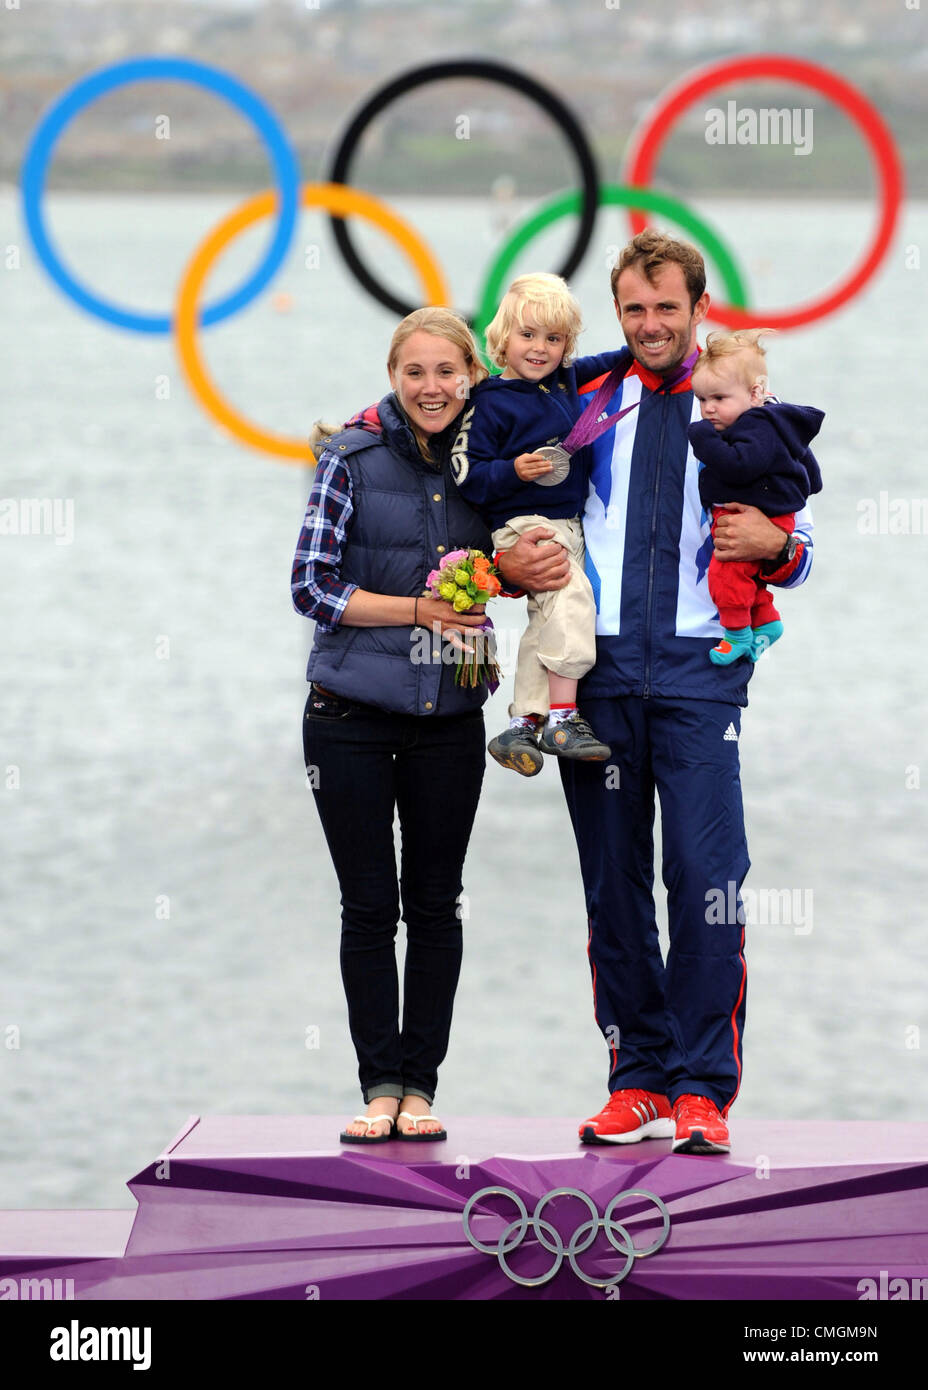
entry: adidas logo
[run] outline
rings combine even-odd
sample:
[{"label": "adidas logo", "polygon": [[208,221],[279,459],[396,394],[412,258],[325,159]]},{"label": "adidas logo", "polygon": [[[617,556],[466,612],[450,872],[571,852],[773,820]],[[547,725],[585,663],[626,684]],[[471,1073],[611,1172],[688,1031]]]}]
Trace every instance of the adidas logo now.
[{"label": "adidas logo", "polygon": [[732,722],[730,723],[723,736],[724,741],[738,741],[738,734]]}]

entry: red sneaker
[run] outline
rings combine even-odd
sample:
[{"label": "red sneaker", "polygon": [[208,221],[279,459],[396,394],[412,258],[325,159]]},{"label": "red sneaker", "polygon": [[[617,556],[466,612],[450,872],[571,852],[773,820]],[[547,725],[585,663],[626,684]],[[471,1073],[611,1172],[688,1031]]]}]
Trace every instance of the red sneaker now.
[{"label": "red sneaker", "polygon": [[675,1134],[672,1152],[700,1154],[728,1153],[730,1149],[729,1131],[725,1120],[714,1103],[705,1095],[685,1094],[677,1099],[673,1107],[673,1119],[675,1126]]},{"label": "red sneaker", "polygon": [[585,1143],[634,1143],[646,1138],[668,1138],[673,1136],[674,1128],[669,1102],[667,1096],[638,1089],[623,1089],[613,1092],[604,1108],[596,1115],[582,1123],[579,1128],[580,1140]]}]

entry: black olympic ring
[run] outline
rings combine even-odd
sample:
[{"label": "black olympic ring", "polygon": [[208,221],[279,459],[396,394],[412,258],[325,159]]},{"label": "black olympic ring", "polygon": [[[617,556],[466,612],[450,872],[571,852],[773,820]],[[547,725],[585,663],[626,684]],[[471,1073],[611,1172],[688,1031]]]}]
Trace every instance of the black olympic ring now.
[{"label": "black olympic ring", "polygon": [[[644,1189],[628,1189],[614,1196],[601,1219],[593,1199],[582,1191],[567,1187],[551,1190],[539,1199],[530,1219],[523,1200],[508,1187],[487,1187],[472,1195],[464,1208],[463,1221],[465,1235],[473,1247],[484,1254],[495,1254],[503,1271],[510,1280],[526,1287],[539,1287],[555,1277],[562,1265],[565,1253],[576,1276],[587,1285],[603,1289],[613,1287],[624,1280],[636,1259],[651,1255],[663,1246],[670,1234],[670,1213],[660,1197]],[[662,1231],[651,1245],[639,1250],[623,1225],[613,1219],[614,1209],[619,1203],[632,1196],[645,1197],[655,1204],[662,1217]],[[495,1246],[485,1244],[475,1237],[469,1225],[472,1208],[480,1199],[492,1195],[506,1196],[514,1202],[521,1215],[504,1229]],[[576,1228],[566,1249],[557,1230],[539,1216],[546,1204],[559,1196],[573,1196],[584,1202],[591,1213],[591,1219]],[[579,1268],[576,1258],[594,1243],[599,1230],[603,1230],[611,1246],[626,1259],[620,1273],[605,1281],[595,1280]],[[531,1226],[540,1245],[556,1257],[552,1268],[540,1276],[529,1278],[516,1274],[507,1264],[507,1256],[521,1243]],[[617,1243],[612,1230],[621,1232],[622,1244]]]},{"label": "black olympic ring", "polygon": [[[568,280],[581,262],[592,239],[599,199],[599,178],[592,150],[575,116],[556,94],[534,79],[510,66],[492,61],[463,59],[415,67],[404,73],[375,92],[355,115],[338,145],[329,176],[329,183],[349,184],[350,166],[360,138],[370,121],[397,98],[420,86],[446,78],[472,77],[498,83],[515,90],[538,104],[557,124],[574,152],[580,170],[582,197],[579,221],[574,239],[562,266],[556,273]],[[371,274],[361,260],[343,218],[331,217],[335,241],[345,262],[362,286],[383,306],[404,317],[419,306],[395,295]]]}]

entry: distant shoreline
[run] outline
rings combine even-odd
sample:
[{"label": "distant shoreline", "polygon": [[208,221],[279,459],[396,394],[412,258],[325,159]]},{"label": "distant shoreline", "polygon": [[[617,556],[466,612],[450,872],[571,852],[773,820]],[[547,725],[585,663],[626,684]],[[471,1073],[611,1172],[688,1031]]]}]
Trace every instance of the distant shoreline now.
[{"label": "distant shoreline", "polygon": [[[187,184],[156,187],[122,187],[117,184],[51,186],[46,188],[45,196],[117,195],[144,198],[157,194],[180,198],[201,195],[232,195],[249,197],[262,190],[251,185],[211,183],[199,186]],[[798,189],[774,191],[764,188],[737,191],[729,188],[715,190],[704,187],[699,190],[699,197],[721,202],[762,202],[781,203],[786,200],[809,201],[808,193]],[[479,200],[494,208],[499,207],[487,191],[424,192],[420,189],[394,189],[389,194],[379,193],[374,195],[388,201],[394,197],[415,197],[424,200],[473,202]],[[817,188],[812,202],[844,202],[860,205],[873,203],[872,194]],[[527,193],[515,201],[524,205],[521,211],[534,204],[542,197],[554,196],[561,190],[552,190],[547,194],[535,195]],[[0,181],[0,195],[22,194],[18,183]],[[907,197],[908,204],[918,204],[928,201],[928,196]]]}]

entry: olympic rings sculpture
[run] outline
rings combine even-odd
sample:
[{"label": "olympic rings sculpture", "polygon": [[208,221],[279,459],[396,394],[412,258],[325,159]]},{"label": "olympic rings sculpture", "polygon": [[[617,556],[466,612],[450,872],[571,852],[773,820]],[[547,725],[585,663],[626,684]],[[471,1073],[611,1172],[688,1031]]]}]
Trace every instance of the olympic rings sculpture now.
[{"label": "olympic rings sculpture", "polygon": [[[204,411],[241,442],[288,463],[312,460],[307,441],[269,433],[243,417],[224,400],[206,372],[196,341],[197,330],[223,321],[252,301],[271,281],[290,249],[300,207],[321,207],[331,215],[336,244],[351,273],[376,301],[402,316],[414,308],[382,285],[363,263],[344,224],[347,216],[361,216],[387,234],[407,256],[421,281],[424,304],[448,304],[448,286],[436,257],[415,231],[380,199],[346,185],[352,160],[367,125],[400,95],[434,81],[470,77],[504,85],[535,102],[552,118],[570,146],[578,166],[581,190],[555,197],[515,228],[492,262],[478,296],[474,327],[481,332],[493,315],[506,275],[518,255],[541,230],[567,215],[578,215],[577,231],[559,272],[569,278],[589,249],[599,205],[625,206],[634,235],[646,226],[645,212],[658,212],[679,224],[702,245],[719,271],[730,303],[710,306],[709,318],[732,328],[761,324],[786,329],[823,319],[861,292],[886,257],[897,222],[903,193],[902,171],[896,144],[880,113],[857,88],[824,67],[787,56],[756,54],[711,64],[692,73],[657,101],[631,139],[622,184],[600,185],[592,150],[576,118],[559,96],[520,70],[495,61],[463,59],[413,68],[376,91],[356,113],[337,147],[327,182],[301,185],[298,164],[285,133],[270,108],[243,84],[216,67],[186,59],[147,56],[112,64],[80,80],[60,96],[37,126],[23,162],[22,189],[25,224],[41,264],[63,293],[90,314],[128,331],[174,335],[188,385]],[[226,217],[198,246],[184,271],[172,316],[145,314],[110,301],[86,288],[66,266],[50,237],[42,212],[46,178],[57,140],[74,117],[97,98],[118,87],[143,80],[175,80],[196,85],[225,99],[252,123],[268,151],[276,189],[255,196]],[[649,186],[663,144],[677,119],[697,98],[725,83],[773,77],[811,87],[839,106],[861,131],[876,169],[880,209],[876,232],[860,261],[836,287],[807,304],[783,310],[749,310],[746,289],[734,257],[716,231],[679,200]],[[199,294],[208,271],[222,250],[246,227],[274,213],[277,222],[263,258],[241,286],[211,306],[199,308]]]},{"label": "olympic rings sculpture", "polygon": [[[331,182],[346,182],[354,152],[366,127],[386,106],[409,91],[433,81],[465,77],[476,78],[498,83],[527,97],[552,116],[570,145],[578,163],[582,187],[582,204],[579,209],[580,219],[572,246],[558,272],[567,280],[579,266],[592,238],[597,208],[598,176],[593,153],[577,120],[559,96],[517,69],[491,61],[465,61],[440,63],[412,70],[395,79],[371,97],[356,115],[338,146],[329,176]],[[355,251],[343,222],[332,222],[337,244],[347,264],[360,282],[377,300],[403,317],[419,306],[407,303],[384,290],[363,264]]]},{"label": "olympic rings sculpture", "polygon": [[[712,318],[732,328],[764,325],[785,330],[825,317],[850,300],[870,279],[888,251],[899,213],[903,190],[902,167],[891,132],[872,104],[849,83],[824,67],[796,58],[761,53],[713,64],[691,76],[667,93],[634,135],[626,170],[627,182],[648,184],[661,147],[677,117],[699,97],[724,82],[773,77],[808,86],[828,97],[857,125],[869,145],[880,190],[880,217],[874,237],[859,265],[831,292],[797,309],[756,311],[748,315],[713,305]],[[633,212],[630,218],[633,236],[647,225],[639,213]]]},{"label": "olympic rings sculpture", "polygon": [[[309,453],[306,441],[273,434],[254,425],[227,403],[209,378],[198,349],[196,335],[198,293],[208,272],[221,250],[245,228],[274,211],[274,195],[268,192],[252,198],[227,217],[206,238],[183,274],[177,299],[175,325],[178,350],[189,384],[208,413],[243,443],[285,459],[305,460]],[[335,213],[359,215],[385,231],[409,257],[422,282],[424,301],[429,304],[446,304],[450,295],[440,269],[415,231],[377,198],[340,184],[304,185],[301,194],[302,207],[319,206]]]},{"label": "olympic rings sculpture", "polygon": [[88,312],[114,325],[138,332],[167,333],[171,330],[171,318],[141,314],[115,305],[90,292],[68,271],[53,247],[43,219],[42,203],[47,170],[57,141],[74,115],[112,89],[142,80],[171,79],[196,85],[220,95],[254,124],[270,154],[280,195],[277,230],[263,262],[239,290],[203,313],[204,325],[218,322],[245,307],[266,286],[285,258],[295,227],[298,207],[299,167],[285,133],[268,106],[240,82],[218,69],[185,59],[155,57],[128,60],[96,71],[67,90],[47,113],[35,131],[23,164],[22,185],[24,212],[29,233],[43,266],[63,291]]},{"label": "olympic rings sculpture", "polygon": [[[576,1276],[587,1285],[603,1289],[614,1287],[623,1281],[636,1260],[654,1254],[668,1239],[670,1231],[670,1213],[660,1197],[644,1189],[627,1189],[611,1199],[602,1218],[592,1198],[580,1190],[566,1187],[550,1190],[539,1199],[530,1219],[523,1200],[510,1188],[490,1186],[474,1193],[467,1202],[463,1214],[464,1232],[471,1245],[483,1254],[496,1255],[502,1270],[510,1280],[525,1287],[540,1287],[554,1278],[562,1266],[565,1254]],[[654,1203],[662,1218],[662,1231],[646,1248],[637,1248],[625,1227],[613,1218],[614,1209],[629,1197],[643,1197]],[[515,1203],[520,1216],[505,1227],[495,1246],[483,1243],[473,1233],[470,1223],[471,1211],[480,1200],[493,1195],[505,1196]],[[576,1258],[593,1244],[602,1229],[609,1243],[626,1260],[621,1271],[606,1281],[596,1280],[579,1268]],[[566,1248],[560,1235],[551,1223],[542,1219],[541,1214],[547,1204],[559,1196],[575,1197],[586,1205],[592,1217],[575,1229]],[[518,1274],[510,1268],[507,1257],[521,1244],[531,1227],[542,1248],[555,1255],[553,1266],[542,1275],[530,1278]],[[621,1232],[621,1245],[615,1238],[613,1231]]]}]

